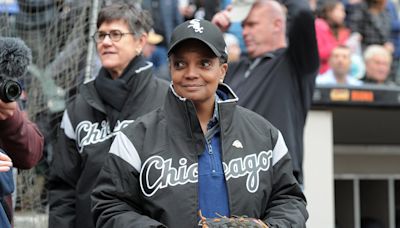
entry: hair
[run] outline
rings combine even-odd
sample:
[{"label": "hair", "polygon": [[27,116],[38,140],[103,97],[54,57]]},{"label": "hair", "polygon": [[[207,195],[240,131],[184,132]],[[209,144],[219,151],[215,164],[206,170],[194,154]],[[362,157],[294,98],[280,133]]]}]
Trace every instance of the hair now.
[{"label": "hair", "polygon": [[365,49],[363,57],[364,57],[364,61],[366,62],[372,58],[377,55],[383,55],[387,56],[391,63],[392,59],[392,57],[390,53],[381,45],[370,45]]},{"label": "hair", "polygon": [[334,49],[338,48],[343,49],[347,49],[351,51],[351,48],[348,46],[344,44],[341,44],[337,45]]},{"label": "hair", "polygon": [[326,0],[322,1],[318,1],[318,3],[316,11],[316,15],[317,17],[325,20],[329,25],[333,32],[335,36],[338,36],[338,32],[340,28],[344,26],[344,25],[333,24],[331,20],[328,18],[328,14],[333,10],[340,4],[342,4],[342,2],[338,0]]},{"label": "hair", "polygon": [[322,1],[318,1],[317,10],[316,8],[316,13],[317,17],[327,20],[329,20],[328,17],[328,13],[334,9],[337,5],[341,3],[339,0],[326,0]]},{"label": "hair", "polygon": [[123,4],[120,3],[116,4],[112,4],[101,9],[98,16],[97,23],[97,29],[105,22],[110,22],[116,20],[121,20],[125,21],[128,25],[130,31],[137,37],[144,33],[148,33],[151,29],[153,25],[153,21],[151,16],[149,12],[145,10],[140,9],[134,5],[130,4]]},{"label": "hair", "polygon": [[351,48],[349,46],[342,44],[339,45],[332,49],[331,56],[333,52],[333,51],[337,49],[343,49],[348,50],[351,55]]},{"label": "hair", "polygon": [[383,0],[365,0],[366,5],[367,3],[368,8],[380,8],[382,10],[384,9],[385,3]]}]

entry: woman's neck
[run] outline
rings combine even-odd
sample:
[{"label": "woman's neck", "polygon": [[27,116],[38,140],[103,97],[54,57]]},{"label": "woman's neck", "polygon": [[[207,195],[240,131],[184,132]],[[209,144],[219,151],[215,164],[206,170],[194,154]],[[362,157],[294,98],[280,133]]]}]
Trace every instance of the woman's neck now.
[{"label": "woman's neck", "polygon": [[199,120],[203,133],[206,135],[208,122],[209,122],[213,115],[214,109],[214,103],[215,101],[211,102],[198,104],[195,104],[197,116]]}]

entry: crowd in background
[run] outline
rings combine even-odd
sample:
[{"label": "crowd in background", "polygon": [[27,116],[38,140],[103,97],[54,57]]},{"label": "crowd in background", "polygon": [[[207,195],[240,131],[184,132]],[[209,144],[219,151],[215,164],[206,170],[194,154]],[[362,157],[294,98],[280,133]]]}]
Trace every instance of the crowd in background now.
[{"label": "crowd in background", "polygon": [[[365,84],[379,84],[391,86],[400,85],[400,21],[398,17],[397,1],[393,0],[308,0],[316,18],[315,26],[320,62],[319,74],[316,79],[316,84],[343,84],[353,86],[361,86]],[[143,0],[141,7],[149,11],[154,21],[153,27],[149,32],[147,43],[143,50],[143,55],[154,64],[155,75],[163,79],[171,81],[168,69],[167,46],[174,28],[182,22],[193,18],[211,20],[216,13],[224,9],[230,4],[232,0]],[[225,41],[228,47],[229,57],[228,62],[236,62],[248,54],[241,34],[242,28],[240,22],[233,22],[224,35]]]},{"label": "crowd in background", "polygon": [[[320,59],[320,69],[316,84],[342,84],[356,86],[367,84],[399,85],[400,81],[399,63],[400,59],[400,21],[398,15],[397,1],[391,0],[309,0],[310,6],[316,14],[315,26]],[[156,67],[160,70],[158,75],[163,78],[168,79],[167,73],[164,69],[167,63],[165,53],[166,45],[171,29],[183,20],[197,18],[209,20],[219,10],[230,4],[230,0],[220,1],[190,1],[186,0],[168,1],[145,1],[146,8],[152,12],[155,23],[155,31],[164,37],[163,41],[157,44],[156,48],[150,57],[156,63]],[[243,41],[240,23],[232,23],[225,36],[230,52],[230,61],[236,61],[247,54]],[[337,49],[345,49],[344,47],[350,49],[345,53]],[[169,13],[175,12],[173,18]],[[176,2],[170,4],[166,2]]]},{"label": "crowd in background", "polygon": [[[374,84],[395,85],[399,83],[400,23],[395,2],[391,0],[352,0],[348,1],[330,0],[322,0],[318,1],[312,1],[316,17],[315,25],[317,36],[319,52],[321,62],[320,73],[317,80],[318,84],[326,84],[333,83],[353,85],[361,85],[365,83]],[[337,48],[342,49],[347,46],[350,51],[341,52],[336,50]]]}]

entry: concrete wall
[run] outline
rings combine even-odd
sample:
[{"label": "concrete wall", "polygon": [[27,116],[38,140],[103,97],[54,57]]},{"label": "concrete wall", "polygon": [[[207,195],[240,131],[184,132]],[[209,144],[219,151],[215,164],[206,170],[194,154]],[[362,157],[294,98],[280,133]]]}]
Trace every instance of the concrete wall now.
[{"label": "concrete wall", "polygon": [[305,144],[305,150],[303,167],[304,171],[304,191],[307,198],[308,204],[309,219],[307,223],[307,228],[334,228],[334,183],[333,160],[333,140],[332,113],[329,111],[313,111],[315,110],[309,112],[306,124],[304,140]]}]

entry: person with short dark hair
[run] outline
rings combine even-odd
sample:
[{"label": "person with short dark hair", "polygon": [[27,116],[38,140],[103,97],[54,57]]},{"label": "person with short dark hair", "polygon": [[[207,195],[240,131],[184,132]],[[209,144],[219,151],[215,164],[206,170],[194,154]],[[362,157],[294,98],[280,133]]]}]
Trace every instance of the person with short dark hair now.
[{"label": "person with short dark hair", "polygon": [[343,45],[339,45],[332,50],[329,60],[329,67],[328,71],[323,74],[318,76],[315,82],[320,85],[324,84],[335,85],[343,85],[358,86],[362,85],[362,81],[361,81],[349,75],[351,63],[351,51],[349,47]]},{"label": "person with short dark hair", "polygon": [[222,32],[209,21],[194,19],[180,25],[174,30],[168,52],[172,82],[163,106],[152,112],[139,118],[136,122],[118,133],[110,149],[109,155],[98,177],[95,189],[92,194],[92,209],[97,227],[109,228],[116,227],[132,228],[141,227],[197,227],[202,216],[209,218],[228,217],[236,215],[259,219],[260,227],[304,227],[308,216],[305,199],[300,186],[293,175],[291,160],[282,134],[269,122],[254,112],[237,105],[238,98],[228,86],[222,82],[228,69],[226,46]]},{"label": "person with short dark hair", "polygon": [[97,23],[97,30],[93,36],[102,67],[95,79],[82,85],[76,98],[69,104],[63,115],[55,152],[50,166],[49,189],[49,228],[79,227],[90,228],[95,227],[90,210],[91,201],[90,195],[101,167],[110,147],[112,140],[117,133],[132,123],[139,117],[155,109],[161,105],[168,88],[168,83],[153,76],[152,70],[153,64],[145,60],[142,54],[142,50],[147,41],[148,33],[151,27],[151,19],[148,13],[131,5],[119,4],[113,4],[103,8],[99,13]]}]

